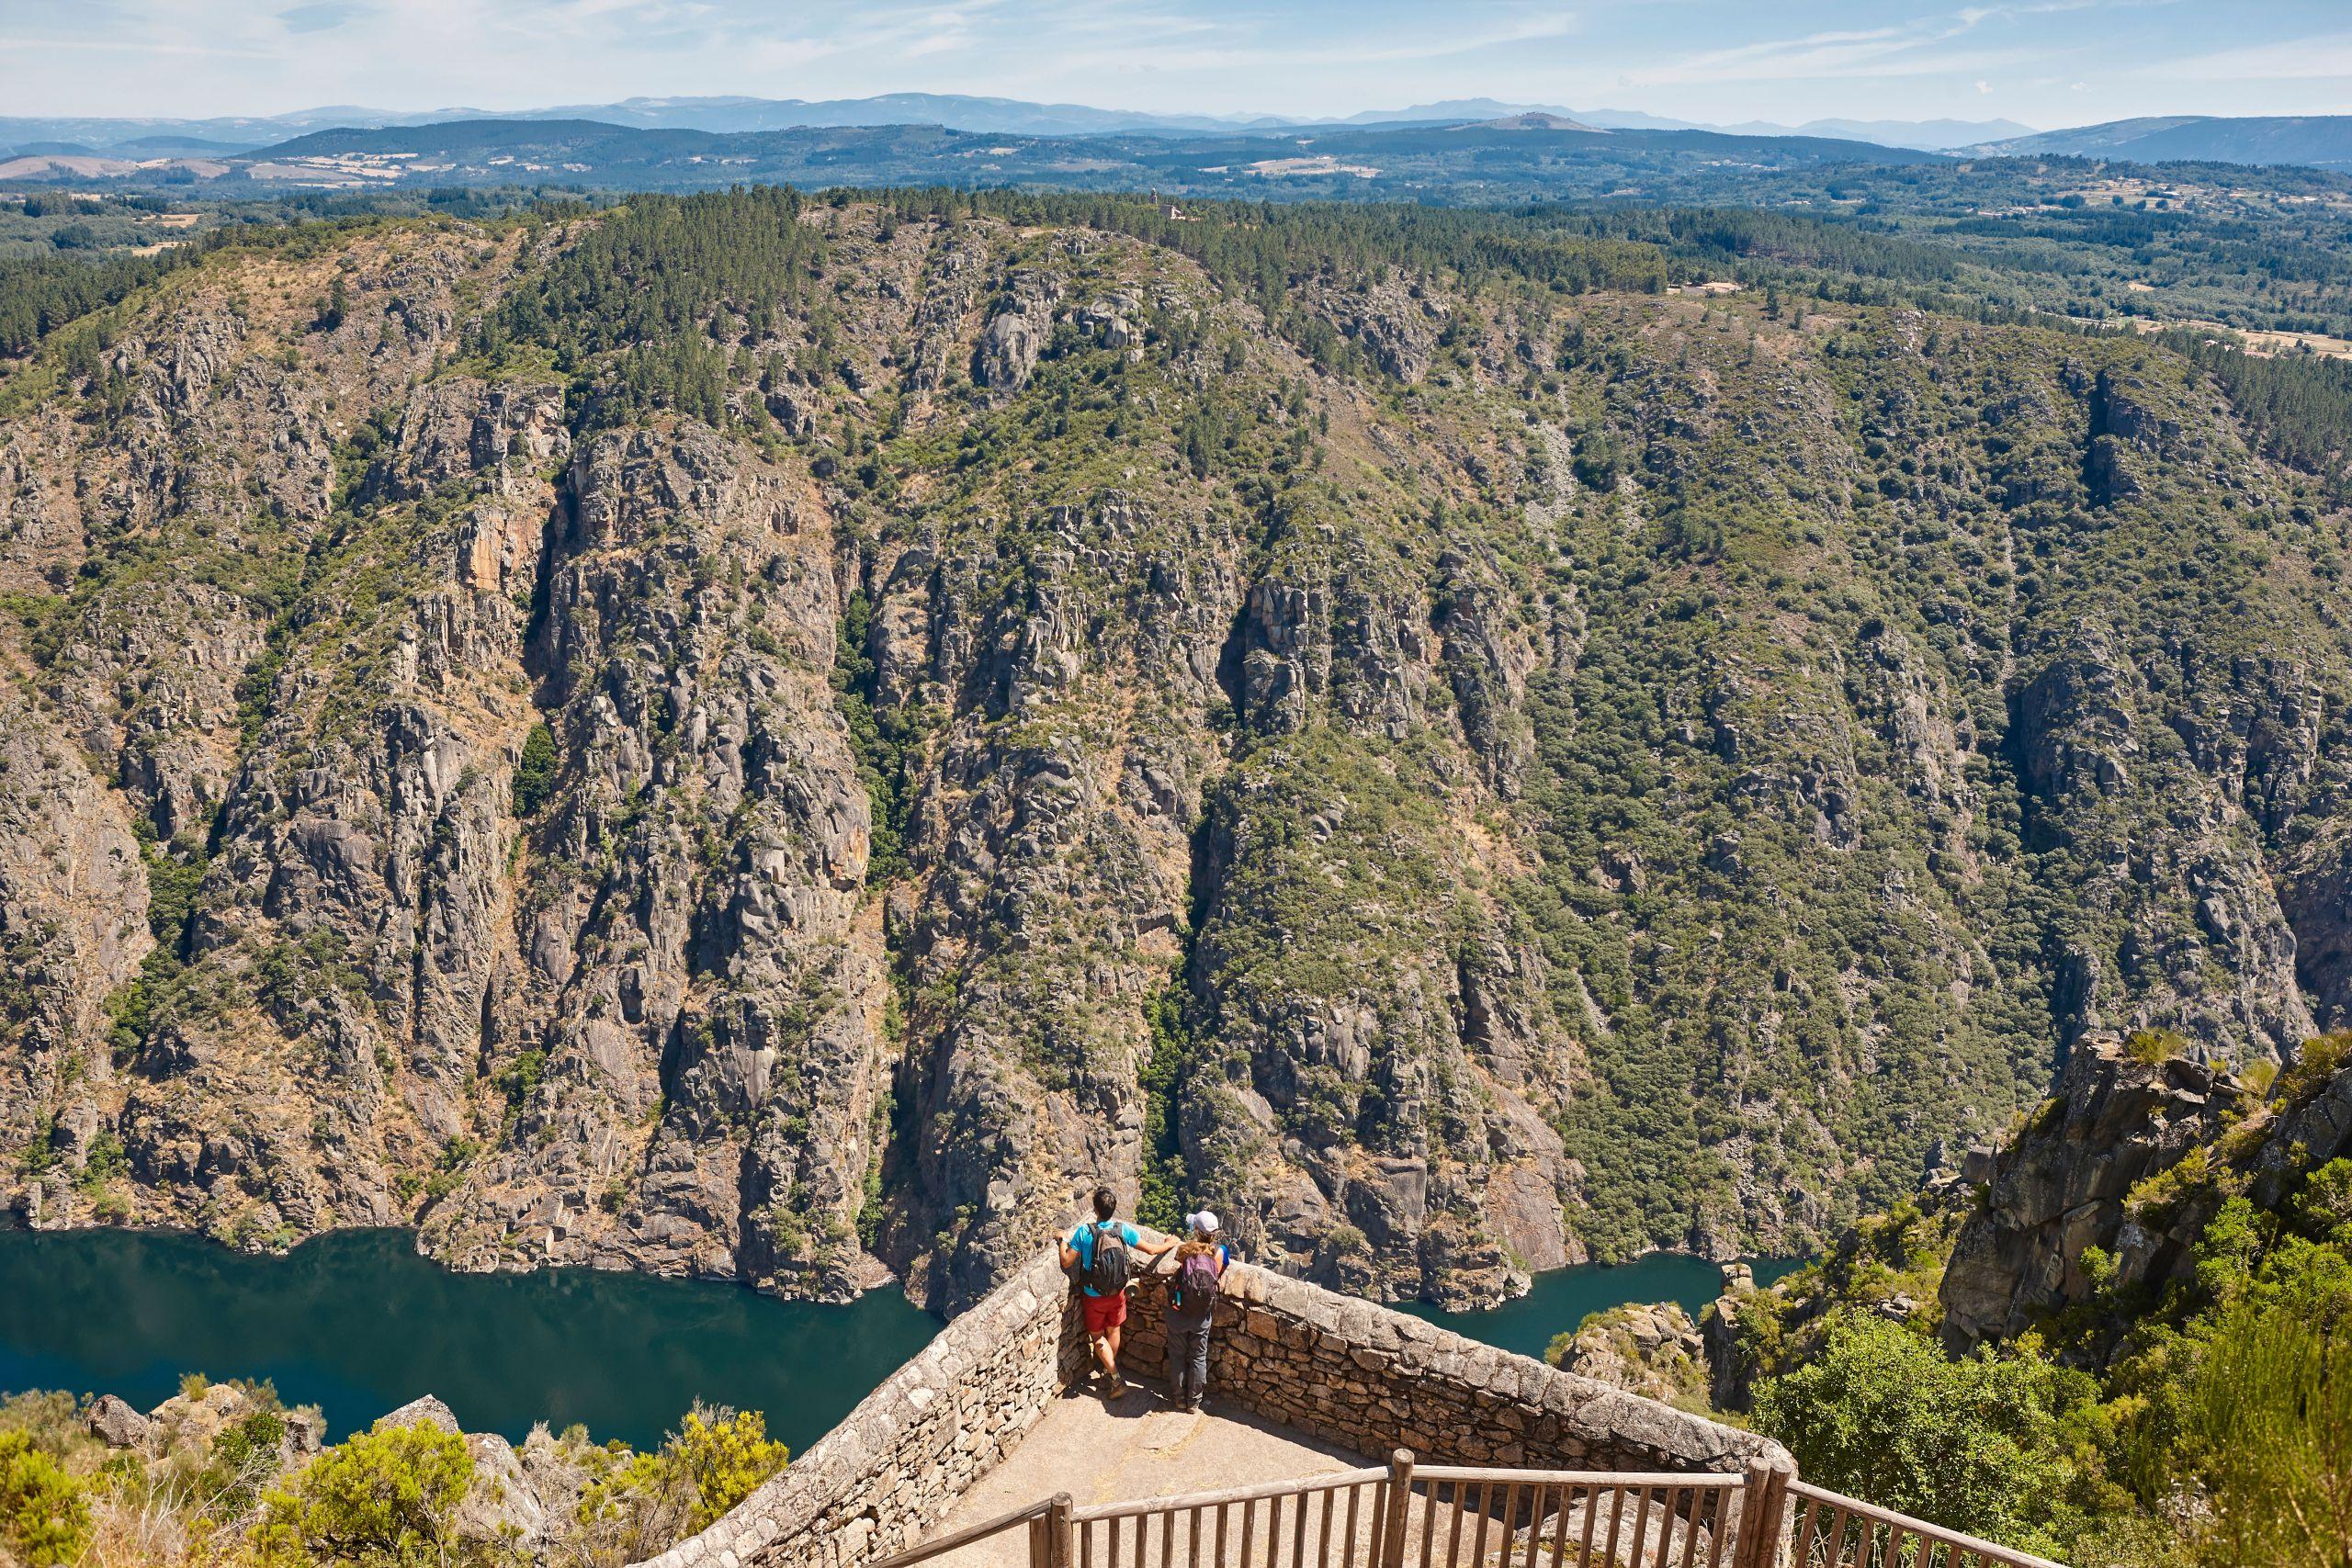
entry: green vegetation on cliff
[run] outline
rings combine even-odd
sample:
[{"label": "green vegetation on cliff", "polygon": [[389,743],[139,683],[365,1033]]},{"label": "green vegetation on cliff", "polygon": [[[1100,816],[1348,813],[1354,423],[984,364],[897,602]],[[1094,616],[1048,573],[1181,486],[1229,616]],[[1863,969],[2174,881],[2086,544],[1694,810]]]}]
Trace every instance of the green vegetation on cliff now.
[{"label": "green vegetation on cliff", "polygon": [[605,1568],[644,1560],[721,1516],[786,1463],[785,1446],[768,1438],[761,1415],[696,1405],[659,1450],[633,1454],[617,1443],[594,1444],[578,1427],[556,1437],[541,1426],[518,1452],[498,1438],[463,1436],[432,1401],[322,1450],[316,1410],[287,1411],[267,1383],[215,1385],[195,1376],[149,1418],[114,1402],[111,1410],[61,1393],[20,1393],[0,1402],[0,1547],[28,1568],[56,1568],[93,1561],[150,1568],[259,1562],[276,1568],[447,1568],[547,1561]]},{"label": "green vegetation on cliff", "polygon": [[1658,1247],[1804,1251],[2036,1104],[2065,1052],[2119,1021],[2244,1062],[2275,1057],[2352,1005],[2342,888],[2352,650],[2342,631],[2344,384],[2328,367],[2030,316],[2033,245],[2204,244],[2169,221],[2050,216],[2042,238],[1928,220],[1929,193],[1870,224],[1712,209],[1473,211],[1325,203],[1164,209],[1124,196],[769,190],[294,227],[81,296],[23,275],[36,344],[4,389],[10,704],[0,867],[9,940],[55,955],[11,990],[0,1111],[14,1198],[56,1221],[171,1220],[264,1247],[355,1221],[417,1221],[436,1254],[484,1267],[614,1258],[835,1297],[875,1277],[867,1249],[943,1306],[972,1301],[1093,1180],[1229,1213],[1251,1255],[1375,1295],[1492,1302],[1532,1269]]},{"label": "green vegetation on cliff", "polygon": [[[2098,1244],[2082,1251],[2081,1283],[2018,1335],[1955,1355],[1944,1342],[1955,1240],[1978,1258],[1987,1215],[2014,1199],[1999,1179],[1976,1209],[1903,1204],[1849,1231],[1828,1256],[1770,1290],[1726,1296],[1708,1330],[1718,1388],[1752,1405],[1750,1420],[1789,1446],[1808,1479],[1970,1532],[2042,1551],[2082,1568],[2102,1565],[2333,1568],[2352,1533],[2352,1424],[2345,1362],[2352,1327],[2352,1160],[2305,1142],[2316,1101],[2346,1093],[2344,1039],[2311,1041],[2274,1091],[2213,1140],[2169,1149],[2162,1172],[2086,1223],[2110,1225],[2123,1211],[2136,1215],[2135,1256],[2176,1258],[2158,1272],[2127,1280],[2122,1258]],[[2054,1115],[2002,1157],[2031,1181],[2049,1181],[2072,1137]],[[2129,1134],[2143,1143],[2163,1136],[2151,1123]]]}]

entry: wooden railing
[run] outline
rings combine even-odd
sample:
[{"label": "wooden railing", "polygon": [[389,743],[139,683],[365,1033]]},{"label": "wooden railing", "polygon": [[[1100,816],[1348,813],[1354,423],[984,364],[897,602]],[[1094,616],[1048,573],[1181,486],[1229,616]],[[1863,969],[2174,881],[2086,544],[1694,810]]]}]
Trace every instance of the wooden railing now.
[{"label": "wooden railing", "polygon": [[1797,1512],[1792,1541],[1791,1568],[2061,1568],[2050,1560],[1951,1530],[1799,1482],[1788,1486]]},{"label": "wooden railing", "polygon": [[907,1568],[1021,1529],[1028,1568],[2059,1568],[2058,1564],[1796,1482],[1786,1468],[1753,1462],[1744,1474],[1587,1472],[1417,1465],[1402,1450],[1388,1465],[1209,1493],[1079,1507],[1067,1494],[922,1543],[870,1567]]}]

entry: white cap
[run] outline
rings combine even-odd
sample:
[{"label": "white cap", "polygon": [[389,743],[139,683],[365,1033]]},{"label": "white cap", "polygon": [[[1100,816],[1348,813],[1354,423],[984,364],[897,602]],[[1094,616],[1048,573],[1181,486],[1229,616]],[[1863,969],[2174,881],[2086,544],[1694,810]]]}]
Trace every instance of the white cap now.
[{"label": "white cap", "polygon": [[1218,1216],[1214,1213],[1205,1209],[1187,1216],[1187,1224],[1193,1229],[1204,1235],[1215,1235],[1219,1229]]}]

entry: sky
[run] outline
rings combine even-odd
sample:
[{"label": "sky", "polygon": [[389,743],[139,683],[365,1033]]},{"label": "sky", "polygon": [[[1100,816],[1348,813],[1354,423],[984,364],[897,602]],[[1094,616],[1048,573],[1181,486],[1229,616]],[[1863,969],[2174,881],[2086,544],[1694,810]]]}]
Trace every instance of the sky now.
[{"label": "sky", "polygon": [[1333,115],[1472,96],[1573,107],[1631,109],[1708,123],[1826,118],[2011,119],[2044,129],[2160,113],[2352,113],[2352,3],[2343,0],[2026,0],[2012,4],[1801,3],[1797,0],[1593,0],[1569,5],[1518,0],[1317,0],[1283,5],[1211,0],[0,0],[0,115],[239,116],[347,104],[399,111],[459,107],[507,109],[671,95],[829,98],[905,91],[960,93],[1164,112]]}]

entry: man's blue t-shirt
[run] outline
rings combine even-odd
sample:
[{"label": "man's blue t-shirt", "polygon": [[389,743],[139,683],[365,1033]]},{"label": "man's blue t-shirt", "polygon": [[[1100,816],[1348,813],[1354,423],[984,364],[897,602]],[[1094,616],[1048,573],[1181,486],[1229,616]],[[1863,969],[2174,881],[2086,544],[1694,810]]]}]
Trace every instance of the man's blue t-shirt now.
[{"label": "man's blue t-shirt", "polygon": [[[1101,1294],[1082,1282],[1091,1271],[1094,1240],[1094,1224],[1090,1222],[1079,1225],[1069,1237],[1069,1244],[1078,1255],[1078,1266],[1083,1292],[1088,1297]],[[1123,1222],[1109,1222],[1131,1250],[1141,1245],[1141,1235],[1133,1226]]]}]

